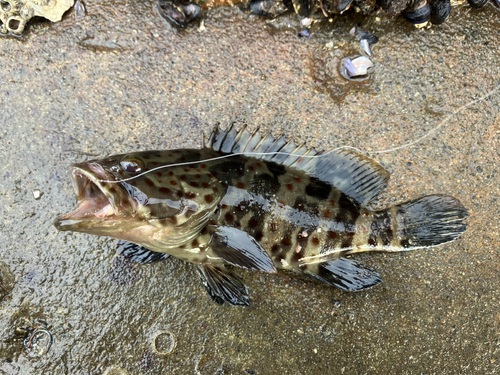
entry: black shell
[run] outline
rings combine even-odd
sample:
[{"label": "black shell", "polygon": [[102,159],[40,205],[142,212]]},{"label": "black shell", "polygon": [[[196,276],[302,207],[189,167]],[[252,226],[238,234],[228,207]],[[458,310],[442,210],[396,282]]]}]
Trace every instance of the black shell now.
[{"label": "black shell", "polygon": [[436,0],[430,4],[431,9],[431,13],[430,18],[431,23],[436,25],[441,24],[449,17],[451,9],[451,5],[450,0]]},{"label": "black shell", "polygon": [[404,10],[402,14],[407,20],[413,24],[417,25],[422,24],[428,21],[431,11],[430,6],[426,3],[424,4],[419,4],[415,6],[412,6]]},{"label": "black shell", "polygon": [[252,0],[249,6],[251,10],[255,14],[270,17],[275,17],[288,10],[283,1],[279,0]]},{"label": "black shell", "polygon": [[191,3],[183,3],[175,2],[167,0],[159,0],[158,5],[158,10],[160,15],[170,23],[176,26],[184,28],[186,27],[188,23],[199,15],[201,11],[201,7],[197,4]]},{"label": "black shell", "polygon": [[487,2],[489,0],[468,0],[469,5],[473,8],[474,8],[478,9],[483,7]]}]

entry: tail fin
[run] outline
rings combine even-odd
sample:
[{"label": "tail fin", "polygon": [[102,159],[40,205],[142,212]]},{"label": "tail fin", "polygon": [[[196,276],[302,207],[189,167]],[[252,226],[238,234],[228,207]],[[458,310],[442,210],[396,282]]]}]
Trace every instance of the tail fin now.
[{"label": "tail fin", "polygon": [[459,237],[466,229],[467,225],[464,222],[468,215],[466,210],[457,199],[447,196],[435,195],[431,195],[399,205],[397,207],[397,214],[398,236],[401,240],[401,246],[406,249],[433,246],[452,241]]}]

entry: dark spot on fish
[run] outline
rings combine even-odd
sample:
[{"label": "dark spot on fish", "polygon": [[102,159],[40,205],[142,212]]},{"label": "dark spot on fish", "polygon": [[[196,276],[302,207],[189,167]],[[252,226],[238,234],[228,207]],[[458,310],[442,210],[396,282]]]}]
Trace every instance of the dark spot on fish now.
[{"label": "dark spot on fish", "polygon": [[250,219],[248,224],[250,228],[254,228],[258,227],[259,223],[259,221],[254,218],[253,218],[251,219]]},{"label": "dark spot on fish", "polygon": [[262,167],[262,164],[259,162],[258,163],[257,161],[256,166],[260,168]]},{"label": "dark spot on fish", "polygon": [[191,186],[196,188],[200,186],[199,185],[198,182],[194,181],[192,181],[188,184]]},{"label": "dark spot on fish", "polygon": [[155,155],[157,158],[161,158],[163,156],[161,154],[157,154]]},{"label": "dark spot on fish", "polygon": [[184,170],[183,168],[184,172],[189,172],[190,171],[189,168],[184,168]]},{"label": "dark spot on fish", "polygon": [[325,210],[324,215],[325,218],[330,218],[330,214],[331,214],[330,210],[326,209],[328,210]]},{"label": "dark spot on fish", "polygon": [[234,220],[234,216],[229,212],[225,214],[225,219],[230,222],[232,222]]},{"label": "dark spot on fish", "polygon": [[316,237],[313,237],[312,239],[312,243],[317,246],[320,244],[320,240]]},{"label": "dark spot on fish", "polygon": [[300,183],[301,183],[301,179],[299,177],[295,176],[294,177],[295,182]]},{"label": "dark spot on fish", "polygon": [[199,243],[197,239],[194,239],[192,242],[192,246],[194,247],[198,247],[199,245]]},{"label": "dark spot on fish", "polygon": [[245,184],[242,182],[238,182],[237,185],[238,188],[243,189],[245,188]]},{"label": "dark spot on fish", "polygon": [[157,166],[159,163],[155,161],[152,161],[151,164],[155,166]]},{"label": "dark spot on fish", "polygon": [[365,211],[364,214],[364,216],[369,216],[369,212],[367,211]]},{"label": "dark spot on fish", "polygon": [[153,187],[155,185],[153,181],[150,179],[146,177],[145,179],[144,177],[144,181],[148,186]]},{"label": "dark spot on fish", "polygon": [[196,196],[196,194],[191,192],[187,192],[189,193],[186,193],[186,197],[189,199],[194,199]]},{"label": "dark spot on fish", "polygon": [[328,235],[330,239],[336,239],[337,237],[337,232],[333,231],[327,231]]},{"label": "dark spot on fish", "polygon": [[207,165],[203,163],[199,166],[204,169],[207,168]]},{"label": "dark spot on fish", "polygon": [[176,193],[178,197],[183,197],[184,195],[183,191],[180,190],[179,189]]},{"label": "dark spot on fish", "polygon": [[301,251],[300,252],[296,252],[296,250],[292,255],[292,256],[291,260],[292,264],[296,264],[300,261],[299,260],[303,258],[303,255]]},{"label": "dark spot on fish", "polygon": [[174,180],[170,180],[172,181],[169,181],[171,185],[175,186],[176,184],[177,186],[177,182]]},{"label": "dark spot on fish", "polygon": [[389,246],[393,238],[393,232],[391,228],[389,226],[381,237],[382,243],[385,246]]},{"label": "dark spot on fish", "polygon": [[305,190],[308,195],[315,198],[326,199],[329,197],[331,189],[330,185],[322,181],[315,179],[314,178],[307,186]]},{"label": "dark spot on fish", "polygon": [[210,184],[207,182],[202,182],[202,187],[205,188],[209,188]]},{"label": "dark spot on fish", "polygon": [[355,222],[359,216],[359,212],[358,208],[346,195],[342,193],[339,199],[339,210],[344,212],[348,212],[349,213],[351,217],[349,221],[350,223],[354,224]]},{"label": "dark spot on fish", "polygon": [[156,173],[157,177],[162,177],[162,173],[158,171]]},{"label": "dark spot on fish", "polygon": [[168,157],[172,157],[174,156],[170,153],[169,152]]},{"label": "dark spot on fish", "polygon": [[187,178],[187,176],[186,175],[182,175],[178,177],[182,180],[186,180]]},{"label": "dark spot on fish", "polygon": [[279,228],[278,224],[273,222],[269,225],[269,227],[271,232],[276,232]]},{"label": "dark spot on fish", "polygon": [[283,246],[291,246],[291,242],[292,243],[290,239],[291,238],[286,237],[282,239],[281,242]]},{"label": "dark spot on fish", "polygon": [[187,159],[183,156],[179,159],[181,162],[185,162]]},{"label": "dark spot on fish", "polygon": [[247,168],[251,171],[254,171],[256,169],[252,166],[250,166]]},{"label": "dark spot on fish", "polygon": [[213,195],[205,195],[204,197],[206,202],[208,203],[212,203],[214,199]]},{"label": "dark spot on fish", "polygon": [[213,187],[212,189],[214,192],[218,192],[218,188],[217,187]]},{"label": "dark spot on fish", "polygon": [[221,206],[221,209],[223,209],[227,208],[227,205],[225,204],[221,204],[220,208]]},{"label": "dark spot on fish", "polygon": [[260,231],[256,231],[258,232],[255,232],[254,236],[255,240],[260,241],[263,237],[263,233]]},{"label": "dark spot on fish", "polygon": [[165,187],[161,187],[158,189],[160,193],[165,194],[170,194],[171,192],[171,190]]},{"label": "dark spot on fish", "polygon": [[200,174],[196,174],[194,177],[197,179],[200,179],[201,177],[201,175]]},{"label": "dark spot on fish", "polygon": [[342,240],[341,248],[350,248],[352,244],[352,236],[345,236],[347,237]]},{"label": "dark spot on fish", "polygon": [[377,242],[375,237],[372,235],[370,235],[368,241],[368,243],[369,245],[374,247],[377,246]]},{"label": "dark spot on fish", "polygon": [[286,186],[289,191],[293,191],[293,185],[289,183],[286,185]]},{"label": "dark spot on fish", "polygon": [[174,174],[174,172],[173,171],[169,171],[168,174],[169,176],[173,176]]},{"label": "dark spot on fish", "polygon": [[142,155],[143,158],[148,160],[149,158],[150,160],[150,156],[146,154]]},{"label": "dark spot on fish", "polygon": [[336,204],[334,200],[330,200],[330,205],[333,207],[335,207]]},{"label": "dark spot on fish", "polygon": [[274,244],[271,248],[271,252],[273,255],[279,252],[280,248],[281,247],[277,244]]}]

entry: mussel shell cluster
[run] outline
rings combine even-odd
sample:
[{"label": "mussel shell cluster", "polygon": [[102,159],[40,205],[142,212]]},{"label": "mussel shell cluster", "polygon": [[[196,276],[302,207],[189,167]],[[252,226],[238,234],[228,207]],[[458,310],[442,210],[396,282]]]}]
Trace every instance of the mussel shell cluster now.
[{"label": "mussel shell cluster", "polygon": [[[288,10],[292,10],[298,15],[301,25],[307,27],[314,22],[332,18],[334,14],[341,14],[349,9],[353,8],[364,13],[369,14],[381,8],[391,16],[402,14],[404,18],[417,27],[423,27],[429,23],[436,24],[441,24],[449,17],[451,10],[451,0],[250,0],[243,8],[247,9],[255,14],[270,17],[276,17]],[[202,4],[205,0],[193,0],[189,3],[184,0],[159,0],[160,14],[171,23],[178,26],[185,27],[189,21],[195,18],[200,12],[199,8],[187,8],[189,4],[193,5]],[[468,0],[469,5],[473,8],[482,8],[489,0]],[[500,0],[492,0],[499,6]]]}]

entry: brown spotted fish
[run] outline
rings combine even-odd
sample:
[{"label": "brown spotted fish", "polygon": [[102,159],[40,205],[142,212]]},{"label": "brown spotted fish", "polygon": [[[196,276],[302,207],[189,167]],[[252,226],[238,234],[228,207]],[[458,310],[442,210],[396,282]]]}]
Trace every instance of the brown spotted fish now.
[{"label": "brown spotted fish", "polygon": [[355,291],[374,286],[382,281],[378,272],[345,255],[368,251],[404,251],[438,245],[455,240],[465,231],[467,211],[456,198],[440,195],[431,195],[378,211],[371,211],[366,208],[386,186],[390,174],[374,161],[354,151],[345,149],[324,153],[284,140],[249,132],[246,128],[222,130],[217,126],[200,149],[134,152],[72,165],[70,170],[78,200],[77,209],[57,218],[55,224],[58,229],[108,236],[122,240],[122,253],[139,254],[137,260],[147,262],[171,255],[198,265],[203,284],[212,298],[219,303],[227,302],[237,305],[248,305],[249,299],[246,285],[225,266],[231,265],[247,269],[273,273],[279,268],[312,276],[322,282],[349,291]]}]

